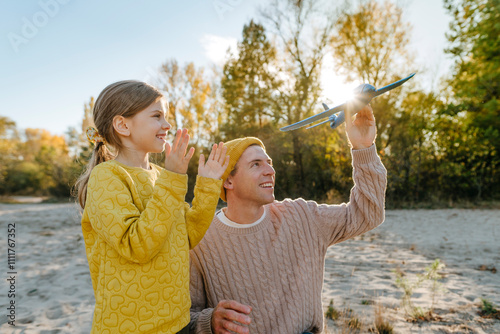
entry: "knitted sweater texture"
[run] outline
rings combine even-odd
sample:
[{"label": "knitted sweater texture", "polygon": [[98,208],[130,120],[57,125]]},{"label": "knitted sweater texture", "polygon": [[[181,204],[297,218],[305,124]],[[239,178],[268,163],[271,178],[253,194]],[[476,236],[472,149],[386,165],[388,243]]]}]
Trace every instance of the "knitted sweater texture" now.
[{"label": "knitted sweater texture", "polygon": [[152,170],[130,167],[112,160],[100,164],[94,168],[89,179],[86,205],[82,217],[82,228],[96,302],[91,333],[175,333],[188,324],[190,303],[189,288],[189,250],[199,243],[212,220],[220,192],[221,180],[198,177],[192,209],[184,200],[187,189],[187,175],[173,173],[152,164]]},{"label": "knitted sweater texture", "polygon": [[215,217],[203,240],[191,252],[191,295],[192,301],[190,329],[191,333],[211,333],[211,318],[213,310],[221,300],[233,300],[252,307],[250,333],[271,334],[298,334],[308,331],[321,334],[323,327],[323,312],[321,300],[325,256],[328,247],[359,235],[376,227],[384,221],[386,171],[377,154],[374,145],[368,149],[352,151],[354,186],[351,191],[349,204],[327,205],[301,199],[277,201],[266,206],[266,214],[260,224],[247,228],[237,228],[226,225]]}]

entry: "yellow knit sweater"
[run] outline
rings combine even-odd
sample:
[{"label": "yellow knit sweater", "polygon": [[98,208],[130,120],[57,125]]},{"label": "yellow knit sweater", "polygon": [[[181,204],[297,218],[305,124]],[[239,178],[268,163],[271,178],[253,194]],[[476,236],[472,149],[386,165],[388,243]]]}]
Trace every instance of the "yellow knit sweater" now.
[{"label": "yellow knit sweater", "polygon": [[86,204],[82,218],[82,228],[96,302],[91,333],[175,333],[188,324],[190,316],[189,273],[189,251],[200,242],[211,222],[218,202],[222,181],[198,176],[192,208],[184,201],[187,188],[187,175],[177,174],[153,165],[151,171],[127,166],[112,160],[100,164],[94,168],[89,179]]}]

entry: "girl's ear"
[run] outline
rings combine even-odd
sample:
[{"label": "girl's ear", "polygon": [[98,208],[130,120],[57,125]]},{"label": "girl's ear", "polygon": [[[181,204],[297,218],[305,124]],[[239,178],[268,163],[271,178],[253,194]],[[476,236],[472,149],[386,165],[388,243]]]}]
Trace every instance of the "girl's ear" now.
[{"label": "girl's ear", "polygon": [[130,130],[126,122],[126,120],[124,116],[118,115],[113,118],[113,127],[115,131],[119,134],[123,136],[130,136]]},{"label": "girl's ear", "polygon": [[231,178],[231,176],[228,176],[226,180],[225,180],[223,185],[225,189],[233,189],[233,184]]}]

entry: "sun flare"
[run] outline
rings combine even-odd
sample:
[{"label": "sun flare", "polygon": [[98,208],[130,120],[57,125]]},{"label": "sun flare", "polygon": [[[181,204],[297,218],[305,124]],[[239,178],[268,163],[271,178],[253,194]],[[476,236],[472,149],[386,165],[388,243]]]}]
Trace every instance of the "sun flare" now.
[{"label": "sun flare", "polygon": [[321,75],[321,86],[323,91],[322,96],[323,102],[328,104],[332,104],[331,107],[345,102],[348,100],[353,98],[354,94],[354,89],[361,83],[346,83],[346,79],[343,75],[338,75],[334,70],[333,64],[333,60],[328,56],[324,59]]}]

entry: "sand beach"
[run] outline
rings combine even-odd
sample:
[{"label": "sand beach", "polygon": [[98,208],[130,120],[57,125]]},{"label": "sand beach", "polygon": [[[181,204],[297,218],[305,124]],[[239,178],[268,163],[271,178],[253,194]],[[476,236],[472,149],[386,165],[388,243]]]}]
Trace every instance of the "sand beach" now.
[{"label": "sand beach", "polygon": [[[482,297],[500,309],[500,214],[499,210],[444,209],[440,210],[390,210],[386,212],[386,220],[382,226],[357,238],[331,247],[326,256],[323,293],[323,303],[326,311],[331,301],[339,316],[336,320],[328,320],[325,333],[369,333],[374,329],[375,309],[379,310],[384,321],[392,325],[395,333],[500,333],[500,319],[483,317],[479,314]],[[22,204],[0,204],[0,240],[2,276],[0,285],[1,333],[89,333],[93,313],[94,297],[81,233],[79,212],[74,204],[54,204],[26,203]],[[410,283],[437,259],[445,266],[439,268],[438,289],[432,290],[432,280],[427,280],[414,290],[410,299],[414,306],[423,310],[434,309],[430,319],[411,319],[401,306],[403,289],[396,285],[397,272]],[[15,328],[8,323],[11,300],[15,301]],[[8,229],[15,224],[15,247],[8,246]],[[7,248],[15,249],[15,263],[9,268]],[[15,298],[8,297],[13,286]]]}]

